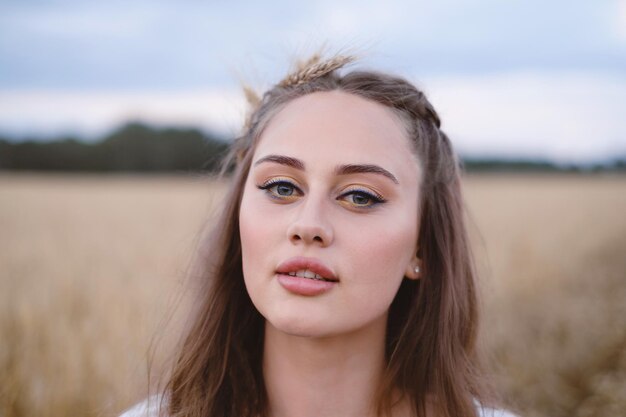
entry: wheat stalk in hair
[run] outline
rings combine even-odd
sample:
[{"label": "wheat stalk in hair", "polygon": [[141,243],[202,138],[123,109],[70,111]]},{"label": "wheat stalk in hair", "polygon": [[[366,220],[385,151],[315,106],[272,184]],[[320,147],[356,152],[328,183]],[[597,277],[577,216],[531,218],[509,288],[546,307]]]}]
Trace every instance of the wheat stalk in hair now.
[{"label": "wheat stalk in hair", "polygon": [[325,61],[320,61],[320,55],[316,54],[307,60],[298,64],[298,68],[296,72],[290,74],[277,84],[283,87],[296,86],[323,76],[355,60],[356,57],[339,55],[333,57]]}]

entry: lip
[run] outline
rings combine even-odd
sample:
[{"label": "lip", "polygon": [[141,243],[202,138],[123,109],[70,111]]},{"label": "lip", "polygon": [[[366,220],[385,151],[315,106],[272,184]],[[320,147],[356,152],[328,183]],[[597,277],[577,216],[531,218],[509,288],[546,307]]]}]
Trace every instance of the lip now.
[{"label": "lip", "polygon": [[307,269],[319,275],[323,278],[330,281],[339,281],[336,277],[332,270],[321,261],[315,258],[301,257],[294,257],[282,262],[278,267],[276,273],[288,275],[289,272],[295,272],[299,270]]},{"label": "lip", "polygon": [[[294,294],[304,296],[314,296],[322,294],[330,290],[337,285],[339,281],[331,270],[319,260],[314,258],[297,257],[287,260],[279,265],[276,272],[277,280],[284,289]],[[319,275],[326,280],[318,280],[288,275],[288,273],[303,269],[307,269]]]}]

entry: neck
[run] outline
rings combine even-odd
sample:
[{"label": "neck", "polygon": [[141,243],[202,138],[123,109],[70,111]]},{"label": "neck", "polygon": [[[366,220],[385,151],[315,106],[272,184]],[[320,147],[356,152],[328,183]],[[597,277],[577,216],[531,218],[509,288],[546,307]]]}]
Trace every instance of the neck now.
[{"label": "neck", "polygon": [[385,365],[384,346],[386,323],[386,315],[376,324],[350,334],[319,338],[295,336],[284,333],[266,322],[263,363],[264,376],[267,390],[271,417],[353,417],[375,416],[374,400],[382,378]]}]

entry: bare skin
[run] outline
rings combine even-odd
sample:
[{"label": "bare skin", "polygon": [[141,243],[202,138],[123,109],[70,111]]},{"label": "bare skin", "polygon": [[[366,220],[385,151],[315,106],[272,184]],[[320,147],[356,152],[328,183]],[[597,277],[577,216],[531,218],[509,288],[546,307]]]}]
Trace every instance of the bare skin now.
[{"label": "bare skin", "polygon": [[[385,365],[384,345],[388,309],[403,279],[418,279],[417,237],[420,167],[413,154],[402,123],[392,112],[381,105],[343,92],[312,93],[289,104],[273,119],[261,137],[242,199],[240,212],[243,270],[247,290],[256,307],[266,320],[263,368],[271,417],[375,417],[376,391],[382,379]],[[314,258],[330,269],[338,279],[331,289],[314,295],[295,293],[281,283],[277,269],[280,263],[298,256]],[[409,416],[408,407],[402,403],[392,410],[394,417]],[[380,167],[375,171],[336,170],[346,166]],[[287,158],[298,163],[280,162]],[[375,194],[384,198],[378,203]]]},{"label": "bare skin", "polygon": [[[290,336],[278,331],[270,325],[266,325],[266,336],[264,362],[264,373],[271,409],[271,417],[329,417],[334,416],[357,417],[375,417],[373,406],[369,401],[373,398],[384,367],[384,349],[383,338],[379,336],[384,333],[384,321],[380,320],[380,325],[355,332],[346,344],[346,338],[311,339]],[[375,345],[370,344],[372,340],[379,340]]]}]

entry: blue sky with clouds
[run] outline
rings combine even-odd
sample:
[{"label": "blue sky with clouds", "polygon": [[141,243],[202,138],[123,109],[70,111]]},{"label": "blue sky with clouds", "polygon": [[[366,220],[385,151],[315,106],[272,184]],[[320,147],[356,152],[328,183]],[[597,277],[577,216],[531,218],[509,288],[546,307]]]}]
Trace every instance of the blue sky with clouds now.
[{"label": "blue sky with clouds", "polygon": [[236,84],[241,78],[261,88],[281,78],[292,57],[303,55],[325,42],[331,51],[344,48],[353,49],[363,55],[362,65],[392,71],[408,77],[424,89],[442,114],[444,125],[462,153],[474,155],[545,157],[561,161],[585,161],[626,155],[626,126],[623,115],[626,104],[626,1],[518,1],[514,0],[438,1],[364,1],[268,2],[180,1],[0,0],[0,132],[21,136],[52,136],[63,132],[97,136],[128,119],[142,119],[156,124],[193,125],[234,135],[245,108]]}]

